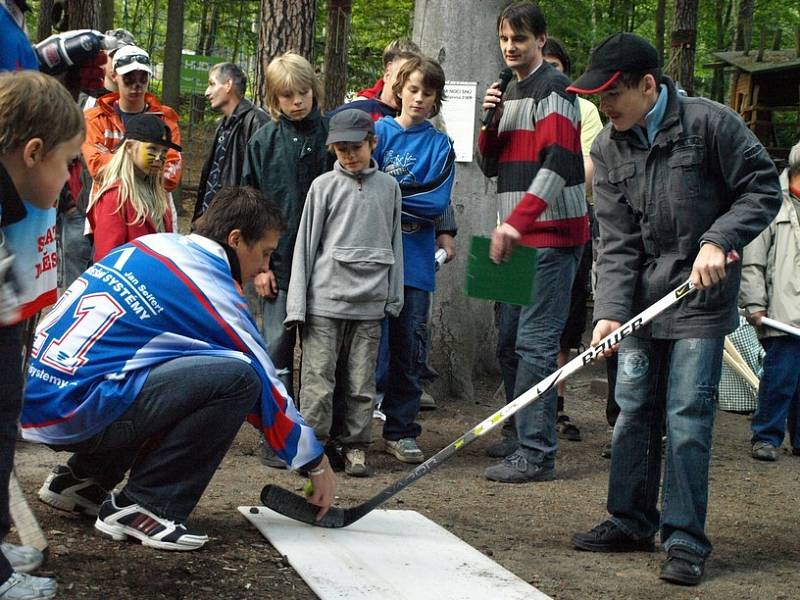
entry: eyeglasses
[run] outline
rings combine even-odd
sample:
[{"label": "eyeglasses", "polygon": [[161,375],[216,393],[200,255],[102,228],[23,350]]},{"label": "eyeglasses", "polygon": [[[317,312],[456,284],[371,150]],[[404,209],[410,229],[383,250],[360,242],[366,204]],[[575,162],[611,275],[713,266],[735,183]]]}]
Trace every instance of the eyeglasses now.
[{"label": "eyeglasses", "polygon": [[124,56],[117,58],[114,64],[114,68],[123,67],[129,65],[133,63],[137,63],[149,66],[151,63],[149,56],[142,54],[131,54],[133,55]]}]

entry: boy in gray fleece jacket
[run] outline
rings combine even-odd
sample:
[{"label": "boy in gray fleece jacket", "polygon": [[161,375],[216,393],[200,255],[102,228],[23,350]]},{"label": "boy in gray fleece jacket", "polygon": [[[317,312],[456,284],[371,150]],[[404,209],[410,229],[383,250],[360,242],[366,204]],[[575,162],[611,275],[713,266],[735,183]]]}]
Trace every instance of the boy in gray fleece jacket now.
[{"label": "boy in gray fleece jacket", "polygon": [[331,121],[327,143],[338,157],[333,170],[313,180],[304,206],[294,251],[287,301],[286,327],[302,323],[303,356],[299,402],[302,414],[321,442],[326,443],[331,428],[336,367],[340,353],[344,355],[347,365],[345,429],[338,441],[344,449],[345,472],[353,477],[368,475],[365,452],[371,441],[371,419],[375,388],[374,374],[383,318],[387,315],[398,317],[403,305],[403,267],[400,188],[394,178],[378,170],[371,157],[376,141],[372,118],[362,110],[348,109],[336,114]]}]

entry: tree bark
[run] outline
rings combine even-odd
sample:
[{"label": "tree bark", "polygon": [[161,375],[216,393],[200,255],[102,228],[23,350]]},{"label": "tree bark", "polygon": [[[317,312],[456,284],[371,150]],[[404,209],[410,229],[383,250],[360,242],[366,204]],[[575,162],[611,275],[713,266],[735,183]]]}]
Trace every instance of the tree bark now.
[{"label": "tree bark", "polygon": [[53,0],[41,0],[40,3],[38,24],[37,25],[37,41],[42,41],[51,35],[53,26],[52,19]]},{"label": "tree bark", "polygon": [[167,12],[166,35],[164,53],[162,101],[167,105],[179,112],[180,96],[180,70],[182,54],[184,18],[184,0],[168,0]]},{"label": "tree bark", "polygon": [[737,19],[736,36],[734,46],[735,51],[744,51],[749,49],[752,33],[753,20],[755,0],[740,0]]},{"label": "tree bark", "polygon": [[103,31],[114,29],[115,4],[113,0],[101,0],[100,11],[100,30]]},{"label": "tree bark", "polygon": [[655,17],[655,45],[659,59],[663,65],[664,57],[664,41],[666,26],[666,0],[657,0],[657,3]]},{"label": "tree bark", "polygon": [[67,6],[67,26],[66,30],[83,29],[87,28],[97,30],[100,26],[100,21],[99,0],[69,0]]},{"label": "tree bark", "polygon": [[[716,29],[715,38],[715,46],[717,51],[726,51],[730,46],[730,40],[726,40],[726,36],[729,28],[732,14],[733,4],[733,0],[715,0],[715,25]],[[725,80],[723,68],[714,69],[711,87],[711,98],[716,101],[723,103],[725,92]]]},{"label": "tree bark", "polygon": [[[474,395],[472,374],[497,373],[497,365],[495,356],[496,332],[493,323],[493,307],[491,303],[466,297],[464,289],[469,240],[474,235],[489,235],[496,222],[497,214],[495,181],[485,178],[474,161],[458,164],[452,200],[459,227],[457,258],[440,269],[431,313],[432,333],[432,361],[441,376],[434,386],[436,395],[471,401]],[[413,38],[427,55],[437,57],[449,81],[477,81],[474,124],[476,133],[481,100],[487,87],[498,78],[498,74],[504,66],[499,49],[495,19],[508,0],[465,1],[461,0],[417,0],[415,4]]]},{"label": "tree bark", "polygon": [[324,110],[328,111],[343,103],[347,85],[347,62],[348,38],[351,19],[352,0],[329,0],[325,50],[325,60],[323,69],[324,77]]},{"label": "tree bark", "polygon": [[316,0],[260,0],[260,22],[258,56],[258,66],[255,89],[257,103],[262,105],[266,94],[264,73],[268,64],[275,56],[291,50],[300,54],[314,64],[314,28],[316,12]]},{"label": "tree bark", "polygon": [[670,57],[666,72],[670,76],[677,82],[679,82],[688,95],[693,95],[696,28],[698,5],[698,0],[676,0],[675,7],[675,14],[671,40]]}]

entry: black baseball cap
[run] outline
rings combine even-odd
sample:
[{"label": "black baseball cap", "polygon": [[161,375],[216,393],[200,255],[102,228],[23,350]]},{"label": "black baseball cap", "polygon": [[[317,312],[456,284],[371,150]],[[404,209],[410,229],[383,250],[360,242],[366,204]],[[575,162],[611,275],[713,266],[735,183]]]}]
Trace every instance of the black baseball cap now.
[{"label": "black baseball cap", "polygon": [[610,36],[593,49],[586,71],[568,87],[566,91],[582,94],[596,94],[605,90],[614,84],[623,72],[639,72],[660,68],[658,54],[653,45],[643,38],[631,33],[618,33]]},{"label": "black baseball cap", "polygon": [[181,146],[173,143],[172,138],[171,131],[165,122],[157,116],[150,114],[138,114],[129,118],[126,127],[124,139],[139,141],[149,143],[158,144],[178,151],[182,151]]},{"label": "black baseball cap", "polygon": [[372,117],[364,111],[357,109],[345,109],[335,114],[331,119],[329,123],[329,131],[326,143],[328,145],[343,142],[360,142],[364,140],[369,133],[374,133],[374,123]]}]

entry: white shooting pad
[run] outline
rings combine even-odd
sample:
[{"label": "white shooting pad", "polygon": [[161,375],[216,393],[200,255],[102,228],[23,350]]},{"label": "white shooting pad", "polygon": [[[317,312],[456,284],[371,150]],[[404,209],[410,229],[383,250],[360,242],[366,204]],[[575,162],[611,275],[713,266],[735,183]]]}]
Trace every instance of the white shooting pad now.
[{"label": "white shooting pad", "polygon": [[415,511],[375,510],[346,528],[334,529],[315,527],[292,520],[264,507],[238,507],[240,511],[287,560],[321,600],[446,600],[450,598],[460,600],[547,600],[547,596],[440,526]]}]

